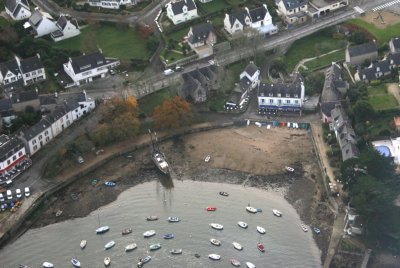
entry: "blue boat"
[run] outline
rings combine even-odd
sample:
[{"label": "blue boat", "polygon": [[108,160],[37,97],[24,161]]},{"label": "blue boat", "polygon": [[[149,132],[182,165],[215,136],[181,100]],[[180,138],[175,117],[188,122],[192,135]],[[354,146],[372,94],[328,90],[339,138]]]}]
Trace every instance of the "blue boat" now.
[{"label": "blue boat", "polygon": [[75,194],[71,194],[72,201],[73,199],[74,201],[78,199],[78,198]]},{"label": "blue boat", "polygon": [[257,209],[257,212],[262,212],[262,209]]},{"label": "blue boat", "polygon": [[110,186],[111,187],[116,185],[116,183],[112,182],[105,182],[106,187],[107,186]]},{"label": "blue boat", "polygon": [[170,233],[172,234],[168,234],[164,235],[164,239],[170,239],[174,238],[174,234]]},{"label": "blue boat", "polygon": [[320,229],[319,229],[316,227],[314,227],[314,231],[317,235],[318,234],[321,232]]}]

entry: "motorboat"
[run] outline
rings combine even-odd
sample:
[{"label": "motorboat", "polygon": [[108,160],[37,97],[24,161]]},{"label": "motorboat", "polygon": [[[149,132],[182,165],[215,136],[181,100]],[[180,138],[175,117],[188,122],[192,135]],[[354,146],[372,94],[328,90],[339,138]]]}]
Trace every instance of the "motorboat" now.
[{"label": "motorboat", "polygon": [[156,250],[160,248],[161,248],[161,244],[159,242],[158,244],[154,244],[149,246],[149,249],[152,250]]},{"label": "motorboat", "polygon": [[114,245],[115,247],[116,242],[115,244],[115,241],[112,241],[108,242],[105,246],[105,248],[106,250],[112,248]]},{"label": "motorboat", "polygon": [[149,216],[145,218],[147,219],[145,220],[149,221],[153,221],[158,220],[158,216]]},{"label": "motorboat", "polygon": [[110,257],[105,257],[104,260],[104,264],[105,266],[109,266],[111,262],[111,261]]},{"label": "motorboat", "polygon": [[314,226],[314,231],[316,234],[320,234],[320,232],[321,232],[319,228],[315,227]]},{"label": "motorboat", "polygon": [[239,267],[241,265],[239,261],[235,259],[232,258],[231,260],[231,264],[236,267]]},{"label": "motorboat", "polygon": [[82,240],[80,244],[81,249],[84,249],[85,248],[87,244],[87,240]]},{"label": "motorboat", "polygon": [[135,249],[136,249],[137,245],[136,243],[134,243],[127,245],[125,248],[125,250],[126,252],[131,251]]},{"label": "motorboat", "polygon": [[211,244],[215,245],[216,246],[220,246],[221,244],[222,243],[218,240],[213,238],[210,239]]},{"label": "motorboat", "polygon": [[150,237],[155,235],[157,233],[153,230],[148,230],[150,231],[147,231],[144,233],[143,234],[144,237]]},{"label": "motorboat", "polygon": [[168,217],[168,221],[171,222],[179,222],[180,221],[179,217]]},{"label": "motorboat", "polygon": [[257,226],[257,231],[261,234],[265,234],[266,230],[262,227],[261,226]]},{"label": "motorboat", "polygon": [[285,166],[286,171],[293,173],[294,172],[294,168],[287,166]]},{"label": "motorboat", "polygon": [[282,216],[282,213],[279,211],[275,209],[272,210],[272,211],[275,216],[280,217]]},{"label": "motorboat", "polygon": [[258,242],[257,247],[261,252],[265,252],[265,248],[260,242],[259,244]]},{"label": "motorboat", "polygon": [[301,227],[304,232],[307,232],[308,230],[308,228],[303,224],[301,224]]},{"label": "motorboat", "polygon": [[216,207],[206,207],[206,210],[209,211],[215,211],[216,209]]},{"label": "motorboat", "polygon": [[258,213],[262,212],[262,209],[257,209],[257,212],[260,212]]},{"label": "motorboat", "polygon": [[220,255],[214,254],[209,254],[208,257],[213,260],[220,260],[221,259]]},{"label": "motorboat", "polygon": [[205,159],[205,162],[208,163],[210,161],[211,157],[210,155],[207,155]]},{"label": "motorboat", "polygon": [[249,262],[246,262],[246,264],[247,268],[256,268],[256,267],[253,263]]},{"label": "motorboat", "polygon": [[104,226],[102,227],[101,227],[97,229],[96,228],[96,233],[99,234],[105,233],[105,232],[109,231],[110,227],[108,226]]},{"label": "motorboat", "polygon": [[222,230],[223,229],[223,225],[215,223],[211,223],[210,226],[214,229],[218,230]]},{"label": "motorboat", "polygon": [[26,265],[21,264],[20,263],[19,268],[30,268]]},{"label": "motorboat", "polygon": [[143,266],[143,264],[149,262],[151,260],[151,256],[146,256],[148,257],[143,258],[145,259],[139,258],[137,265],[138,268],[139,266],[139,268]]},{"label": "motorboat", "polygon": [[170,233],[171,234],[166,234],[163,236],[165,240],[166,239],[170,239],[174,238],[174,234]]},{"label": "motorboat", "polygon": [[76,259],[72,259],[71,262],[73,266],[77,267],[81,267],[81,263],[77,260]]},{"label": "motorboat", "polygon": [[174,249],[169,252],[174,255],[181,254],[182,254],[182,251],[184,250],[180,249]]},{"label": "motorboat", "polygon": [[219,192],[220,195],[224,196],[228,196],[230,195],[226,192]]},{"label": "motorboat", "polygon": [[108,181],[104,183],[106,184],[104,185],[112,187],[116,185],[116,183],[114,182],[110,182]]},{"label": "motorboat", "polygon": [[243,246],[240,244],[236,242],[234,242],[232,243],[235,249],[239,250],[239,251],[243,249]]},{"label": "motorboat", "polygon": [[45,262],[41,265],[44,267],[48,268],[52,268],[55,266],[51,263],[49,262]]},{"label": "motorboat", "polygon": [[126,235],[132,233],[132,228],[127,228],[122,230],[122,235]]},{"label": "motorboat", "polygon": [[238,224],[239,227],[246,229],[248,226],[248,224],[242,221],[239,221]]},{"label": "motorboat", "polygon": [[[157,144],[154,143],[152,139],[151,131],[149,130],[148,129],[151,139],[152,147],[151,158],[154,164],[159,171],[165,175],[169,175],[169,165],[165,155],[158,147]],[[156,133],[154,133],[156,137],[156,141],[157,143],[157,138]]]},{"label": "motorboat", "polygon": [[257,209],[253,208],[255,207],[247,206],[246,209],[248,212],[253,213],[257,213]]},{"label": "motorboat", "polygon": [[151,260],[151,256],[148,256],[143,259],[143,263],[146,263],[150,261]]}]

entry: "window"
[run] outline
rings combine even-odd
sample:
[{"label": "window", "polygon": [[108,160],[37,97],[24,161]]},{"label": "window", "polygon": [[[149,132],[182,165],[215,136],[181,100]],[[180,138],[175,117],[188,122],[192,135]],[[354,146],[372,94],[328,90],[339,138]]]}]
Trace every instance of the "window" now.
[{"label": "window", "polygon": [[45,141],[48,142],[49,141],[49,137],[46,137]]},{"label": "window", "polygon": [[67,113],[66,118],[67,120],[69,117]]},{"label": "window", "polygon": [[295,100],[295,104],[298,104],[300,102],[297,100]]},{"label": "window", "polygon": [[11,161],[9,160],[7,160],[7,165],[10,165]]},{"label": "window", "polygon": [[288,98],[290,98],[290,94],[287,93],[286,96]]},{"label": "window", "polygon": [[17,158],[14,154],[13,159],[14,162]]},{"label": "window", "polygon": [[269,93],[269,96],[272,97],[273,97],[273,93]]},{"label": "window", "polygon": [[45,134],[45,136],[48,136],[48,131],[46,129]]},{"label": "window", "polygon": [[294,97],[297,98],[298,98],[298,94],[294,94]]},{"label": "window", "polygon": [[286,100],[286,103],[289,104],[290,104],[290,100]]},{"label": "window", "polygon": [[261,99],[261,101],[264,105],[265,102],[265,99]]},{"label": "window", "polygon": [[40,68],[37,72],[38,74],[42,73],[42,70]]},{"label": "window", "polygon": [[277,93],[277,96],[280,97],[281,97],[281,93]]},{"label": "window", "polygon": [[274,102],[274,100],[272,99],[270,99],[270,104],[273,104]]},{"label": "window", "polygon": [[239,28],[239,24],[237,22],[236,27],[237,28]]},{"label": "window", "polygon": [[22,156],[22,152],[21,150],[18,154],[19,157]]},{"label": "window", "polygon": [[60,121],[61,121],[62,124],[63,122],[63,118],[62,117]]},{"label": "window", "polygon": [[28,73],[27,72],[26,77],[30,77],[30,74]]},{"label": "window", "polygon": [[34,71],[33,70],[32,75],[36,75],[36,71]]},{"label": "window", "polygon": [[37,150],[37,146],[36,144],[33,148],[34,151]]},{"label": "window", "polygon": [[39,137],[39,140],[43,140],[41,139],[43,138],[41,134]]},{"label": "window", "polygon": [[36,140],[35,138],[32,142],[32,144],[36,144]]}]

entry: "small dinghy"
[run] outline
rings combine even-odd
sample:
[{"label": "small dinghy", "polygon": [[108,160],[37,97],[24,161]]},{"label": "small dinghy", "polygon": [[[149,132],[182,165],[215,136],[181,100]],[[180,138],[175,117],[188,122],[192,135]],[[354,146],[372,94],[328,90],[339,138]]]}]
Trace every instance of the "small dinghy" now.
[{"label": "small dinghy", "polygon": [[153,221],[158,220],[158,217],[156,216],[150,216],[146,217],[146,220],[149,221]]},{"label": "small dinghy", "polygon": [[105,266],[109,266],[111,262],[111,261],[110,257],[105,257],[104,260],[104,264]]},{"label": "small dinghy", "polygon": [[20,263],[19,268],[30,268],[28,266],[21,264]]},{"label": "small dinghy", "polygon": [[207,155],[205,159],[205,162],[208,163],[210,161],[211,157],[210,155]]},{"label": "small dinghy", "polygon": [[55,266],[51,263],[49,262],[45,262],[41,265],[44,267],[48,268],[52,268]]},{"label": "small dinghy", "polygon": [[236,242],[234,242],[232,243],[235,249],[239,250],[239,251],[243,249],[242,245]]},{"label": "small dinghy", "polygon": [[87,240],[82,240],[80,243],[81,250],[82,249],[84,249],[85,248],[87,244]]},{"label": "small dinghy", "polygon": [[272,209],[273,214],[278,217],[281,217],[282,215],[282,213],[278,210],[274,209],[273,211]]},{"label": "small dinghy", "polygon": [[168,221],[171,222],[179,222],[180,221],[179,217],[168,217]]},{"label": "small dinghy", "polygon": [[307,232],[308,230],[308,228],[303,224],[301,224],[301,227],[304,232]]},{"label": "small dinghy", "polygon": [[104,226],[102,227],[101,227],[97,229],[96,228],[96,233],[99,234],[105,233],[105,232],[109,231],[110,227],[108,226]]},{"label": "small dinghy", "polygon": [[149,249],[152,250],[156,250],[161,248],[161,244],[159,242],[158,244],[154,244],[149,246]]},{"label": "small dinghy", "polygon": [[223,225],[215,223],[211,223],[210,226],[214,229],[218,230],[222,230],[223,229]]},{"label": "small dinghy", "polygon": [[236,267],[239,267],[241,265],[239,261],[235,259],[232,258],[231,260],[231,264]]},{"label": "small dinghy", "polygon": [[149,262],[151,260],[151,256],[147,256],[147,257],[143,259],[141,258],[140,257],[137,264],[137,268],[138,266],[139,268],[143,266],[143,264]]},{"label": "small dinghy", "polygon": [[200,258],[200,255],[197,253],[196,253],[193,255],[197,258]]},{"label": "small dinghy", "polygon": [[230,195],[226,192],[219,192],[220,195],[228,197],[226,196],[228,196]]},{"label": "small dinghy", "polygon": [[246,209],[248,212],[253,213],[257,213],[257,209],[253,208],[255,207],[247,206]]},{"label": "small dinghy", "polygon": [[216,207],[206,207],[206,210],[209,211],[215,211],[216,209]]},{"label": "small dinghy", "polygon": [[105,246],[105,248],[106,250],[112,248],[114,245],[115,247],[116,242],[115,244],[115,241],[112,241],[108,242]]},{"label": "small dinghy", "polygon": [[133,244],[130,244],[125,247],[125,251],[128,252],[133,250],[136,249],[137,245],[136,243],[131,243]]},{"label": "small dinghy", "polygon": [[257,231],[261,234],[265,234],[266,230],[262,227],[261,226],[257,226]]},{"label": "small dinghy", "polygon": [[220,255],[214,254],[209,254],[208,257],[213,260],[220,260],[221,259]]},{"label": "small dinghy", "polygon": [[246,262],[246,264],[247,268],[256,268],[256,267],[253,263],[249,262]]},{"label": "small dinghy", "polygon": [[170,239],[174,238],[174,234],[170,233],[172,234],[166,234],[163,236],[165,240],[166,239]]},{"label": "small dinghy", "polygon": [[258,242],[257,247],[261,252],[265,252],[265,248],[260,242],[259,244]]},{"label": "small dinghy", "polygon": [[285,166],[286,171],[293,173],[294,172],[294,168],[287,166]]},{"label": "small dinghy", "polygon": [[73,266],[77,267],[81,267],[81,265],[79,261],[75,259],[72,259],[71,262]]},{"label": "small dinghy", "polygon": [[248,226],[248,224],[242,221],[239,221],[238,224],[239,227],[246,229]]},{"label": "small dinghy", "polygon": [[143,234],[144,237],[150,237],[155,235],[157,233],[153,230],[148,230],[150,231],[147,231],[144,233]]},{"label": "small dinghy", "polygon": [[262,212],[262,209],[257,209],[257,212],[260,212],[258,213]]},{"label": "small dinghy", "polygon": [[184,250],[180,249],[174,249],[169,252],[174,255],[182,254],[182,251]]},{"label": "small dinghy", "polygon": [[220,246],[221,244],[222,243],[218,240],[213,238],[210,239],[211,244],[215,245],[216,246]]},{"label": "small dinghy", "polygon": [[132,233],[132,228],[127,228],[122,230],[122,235],[126,235]]},{"label": "small dinghy", "polygon": [[116,185],[116,183],[112,182],[107,182],[109,181],[105,182],[105,185],[108,186],[112,187]]}]

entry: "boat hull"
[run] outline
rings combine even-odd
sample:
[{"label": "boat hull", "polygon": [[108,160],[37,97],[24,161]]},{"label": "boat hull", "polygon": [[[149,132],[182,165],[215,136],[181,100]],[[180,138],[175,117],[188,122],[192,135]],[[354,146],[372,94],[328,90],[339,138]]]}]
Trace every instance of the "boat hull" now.
[{"label": "boat hull", "polygon": [[[153,162],[156,167],[161,173],[165,175],[169,175],[169,165],[167,160],[163,152],[155,150],[151,153],[151,158]],[[161,155],[162,159],[168,164],[168,167],[164,169],[162,168],[157,160],[157,154]]]}]

